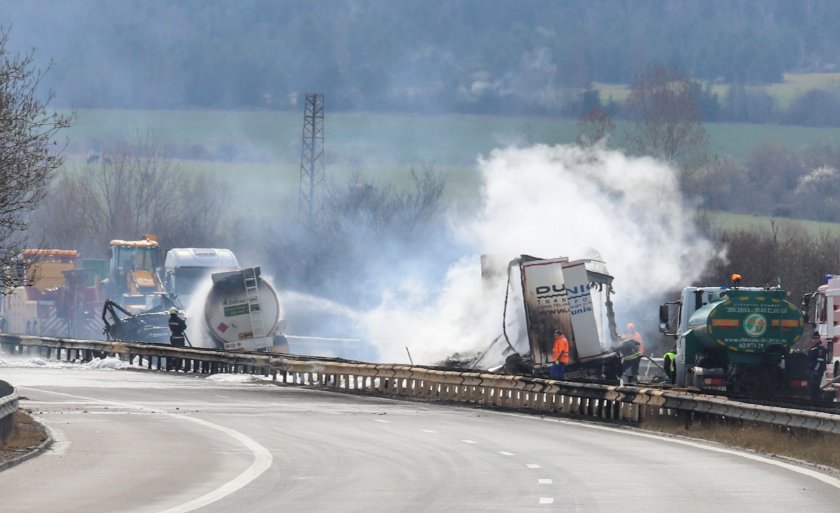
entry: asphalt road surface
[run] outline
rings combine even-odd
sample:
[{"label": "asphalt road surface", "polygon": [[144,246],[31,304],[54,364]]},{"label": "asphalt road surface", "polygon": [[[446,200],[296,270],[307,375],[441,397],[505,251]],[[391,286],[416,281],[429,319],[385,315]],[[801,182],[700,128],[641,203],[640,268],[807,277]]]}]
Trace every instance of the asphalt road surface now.
[{"label": "asphalt road surface", "polygon": [[18,387],[25,407],[50,428],[57,443],[47,453],[0,473],[0,511],[4,513],[97,512],[167,513],[186,512],[507,512],[548,511],[643,513],[662,512],[837,512],[840,508],[840,480],[803,467],[701,443],[658,437],[634,430],[472,409],[362,397],[259,383],[218,382],[198,377],[120,370],[3,368],[0,377]]}]

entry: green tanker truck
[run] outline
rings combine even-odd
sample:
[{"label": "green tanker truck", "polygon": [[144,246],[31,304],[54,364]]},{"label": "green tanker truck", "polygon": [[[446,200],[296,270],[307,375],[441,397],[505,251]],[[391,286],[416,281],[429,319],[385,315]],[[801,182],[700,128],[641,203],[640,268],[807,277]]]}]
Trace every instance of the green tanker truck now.
[{"label": "green tanker truck", "polygon": [[807,390],[807,376],[801,361],[802,354],[792,354],[791,349],[803,334],[804,320],[800,309],[786,300],[786,292],[779,288],[733,287],[688,287],[683,289],[680,300],[664,304],[660,308],[660,331],[676,338],[676,384],[709,391],[752,396],[800,395]]}]

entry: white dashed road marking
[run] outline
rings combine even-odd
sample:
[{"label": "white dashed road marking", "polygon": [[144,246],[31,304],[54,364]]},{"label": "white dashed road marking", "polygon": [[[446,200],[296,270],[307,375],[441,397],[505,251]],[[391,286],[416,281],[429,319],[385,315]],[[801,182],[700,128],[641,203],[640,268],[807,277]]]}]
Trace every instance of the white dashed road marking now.
[{"label": "white dashed road marking", "polygon": [[542,479],[538,479],[538,483],[542,485],[546,485],[551,484],[553,483],[552,479],[548,479],[540,478]]},{"label": "white dashed road marking", "polygon": [[539,500],[539,503],[542,504],[553,504],[554,502],[554,498],[545,497],[541,497]]},{"label": "white dashed road marking", "polygon": [[462,440],[462,442],[469,444],[478,444],[478,442],[477,441],[469,440]]},{"label": "white dashed road marking", "polygon": [[514,456],[514,453],[509,452],[505,451],[499,451],[499,455],[500,454],[504,456]]},{"label": "white dashed road marking", "polygon": [[537,464],[533,464],[533,463],[531,464],[526,464],[527,468],[533,469],[537,469],[541,468],[541,466]]}]

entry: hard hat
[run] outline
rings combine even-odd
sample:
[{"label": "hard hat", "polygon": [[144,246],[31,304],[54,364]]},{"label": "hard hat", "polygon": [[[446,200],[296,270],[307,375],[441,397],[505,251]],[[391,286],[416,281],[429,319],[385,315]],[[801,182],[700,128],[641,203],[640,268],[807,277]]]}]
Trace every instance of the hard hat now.
[{"label": "hard hat", "polygon": [[172,314],[177,314],[178,312],[177,308],[173,307],[169,309],[169,313]]}]

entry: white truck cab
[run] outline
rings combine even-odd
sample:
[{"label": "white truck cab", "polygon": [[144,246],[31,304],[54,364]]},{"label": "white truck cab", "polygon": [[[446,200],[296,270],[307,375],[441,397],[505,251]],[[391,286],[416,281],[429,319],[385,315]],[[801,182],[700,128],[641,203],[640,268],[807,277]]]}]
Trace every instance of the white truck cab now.
[{"label": "white truck cab", "polygon": [[211,274],[220,272],[240,270],[240,266],[235,255],[230,249],[210,248],[173,248],[167,252],[164,264],[164,285],[166,292],[177,297],[186,309],[189,304],[191,297],[202,285],[211,283]]}]

